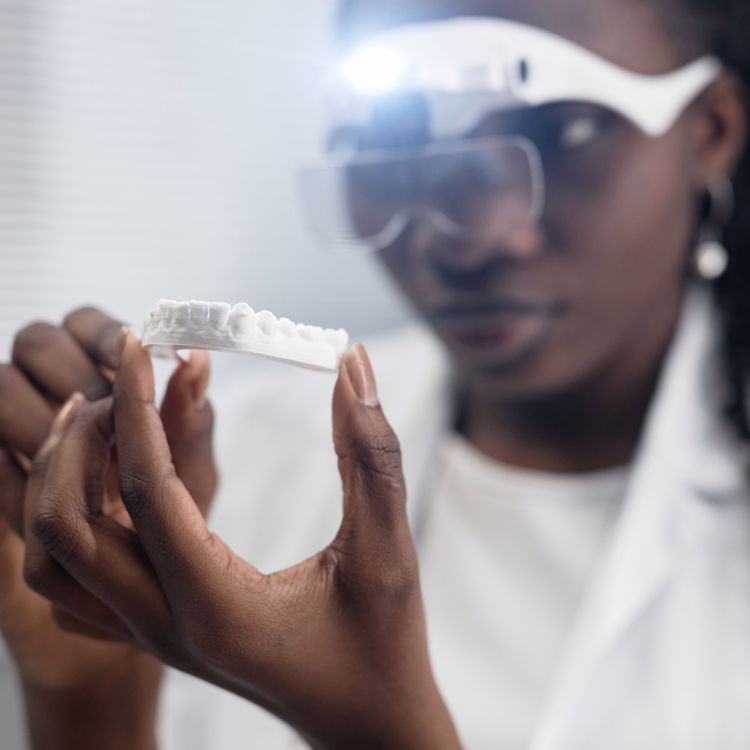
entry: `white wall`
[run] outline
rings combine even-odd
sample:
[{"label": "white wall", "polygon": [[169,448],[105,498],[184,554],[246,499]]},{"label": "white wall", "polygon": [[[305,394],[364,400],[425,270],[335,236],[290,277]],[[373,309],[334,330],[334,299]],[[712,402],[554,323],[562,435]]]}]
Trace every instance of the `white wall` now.
[{"label": "white wall", "polygon": [[324,129],[320,82],[331,66],[329,29],[335,0],[73,0],[0,0],[0,356],[7,354],[13,331],[31,318],[59,319],[63,312],[82,303],[100,304],[136,324],[150,304],[160,297],[245,301],[303,322],[349,327],[356,335],[391,325],[404,315],[371,258],[329,256],[319,250],[304,224],[295,193],[295,169],[318,150]]}]

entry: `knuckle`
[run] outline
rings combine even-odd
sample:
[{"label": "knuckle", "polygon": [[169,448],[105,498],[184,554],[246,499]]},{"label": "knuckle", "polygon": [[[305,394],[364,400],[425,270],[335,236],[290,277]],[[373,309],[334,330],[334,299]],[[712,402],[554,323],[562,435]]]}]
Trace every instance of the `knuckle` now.
[{"label": "knuckle", "polygon": [[120,495],[133,521],[137,522],[149,504],[152,491],[151,484],[146,477],[133,470],[122,470],[119,482]]},{"label": "knuckle", "polygon": [[151,507],[159,507],[163,504],[158,501],[167,495],[170,486],[177,478],[174,468],[170,466],[161,474],[157,476],[147,476],[134,469],[123,469],[120,478],[120,493],[123,501],[134,523]]},{"label": "knuckle", "polygon": [[18,386],[22,377],[16,367],[10,364],[2,363],[0,366],[0,394],[6,394]]},{"label": "knuckle", "polygon": [[62,333],[60,329],[53,325],[46,322],[38,321],[30,324],[25,327],[18,332],[13,342],[12,355],[14,361],[23,361],[30,353],[48,348]]},{"label": "knuckle", "polygon": [[96,307],[92,306],[83,306],[73,310],[66,315],[63,321],[63,325],[67,328],[72,324],[73,325],[82,318],[86,318],[93,315],[98,316],[102,316],[104,315],[103,311]]},{"label": "knuckle", "polygon": [[149,408],[159,412],[153,400],[146,400],[140,399],[130,394],[121,387],[116,380],[112,394],[112,407],[115,413],[121,413],[126,412],[135,407],[145,405]]},{"label": "knuckle", "polygon": [[111,367],[115,365],[115,345],[122,323],[118,321],[99,308],[87,306],[79,308],[66,315],[62,326],[76,337],[82,336],[87,342],[87,350],[103,363]]},{"label": "knuckle", "polygon": [[[49,554],[64,566],[70,561],[75,554],[79,536],[79,530],[73,516],[62,513],[54,508],[38,512],[32,522],[31,530],[33,535]],[[49,506],[51,503],[42,503]]]},{"label": "knuckle", "polygon": [[402,454],[399,440],[393,431],[388,429],[383,429],[373,434],[369,434],[357,443],[353,456],[355,460],[377,473],[390,475],[400,472],[402,465]]}]

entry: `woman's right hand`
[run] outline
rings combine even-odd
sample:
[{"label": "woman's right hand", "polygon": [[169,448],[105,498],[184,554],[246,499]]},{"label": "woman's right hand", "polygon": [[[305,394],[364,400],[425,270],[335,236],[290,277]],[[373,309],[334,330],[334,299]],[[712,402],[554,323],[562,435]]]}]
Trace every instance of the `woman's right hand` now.
[{"label": "woman's right hand", "polygon": [[[168,663],[235,692],[264,707],[294,727],[316,748],[339,749],[455,750],[460,744],[431,672],[416,556],[405,511],[405,490],[398,442],[379,407],[372,370],[363,347],[349,350],[341,367],[333,401],[333,440],[343,483],[343,521],[335,540],[320,554],[290,569],[266,576],[237,556],[209,531],[186,486],[176,475],[161,418],[153,406],[154,388],[150,359],[136,339],[126,336],[114,390],[114,403],[76,404],[69,419],[57,421],[52,437],[39,454],[28,498],[29,526],[44,549],[99,603],[91,607],[75,598],[75,591],[35,575],[32,581],[41,592],[76,615],[155,654]],[[121,495],[135,526],[132,532],[101,516],[101,490],[112,439],[118,449]]]}]

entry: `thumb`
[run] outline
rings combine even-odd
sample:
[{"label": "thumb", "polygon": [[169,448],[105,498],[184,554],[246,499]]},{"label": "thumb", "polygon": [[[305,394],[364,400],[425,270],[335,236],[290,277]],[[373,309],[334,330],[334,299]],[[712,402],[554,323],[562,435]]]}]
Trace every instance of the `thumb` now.
[{"label": "thumb", "polygon": [[384,415],[379,402],[373,371],[365,348],[358,343],[344,355],[333,399],[333,436],[344,493],[344,519],[337,541],[339,547],[345,546],[361,560],[363,556],[371,561],[374,555],[388,555],[390,559],[401,559],[404,553],[412,554],[413,548],[406,511],[406,495],[399,441]]},{"label": "thumb", "polygon": [[187,362],[181,362],[169,381],[160,411],[175,470],[205,516],[213,498],[218,481],[213,455],[212,442],[214,420],[212,407],[205,397],[210,379],[210,358],[206,352],[192,351]]}]

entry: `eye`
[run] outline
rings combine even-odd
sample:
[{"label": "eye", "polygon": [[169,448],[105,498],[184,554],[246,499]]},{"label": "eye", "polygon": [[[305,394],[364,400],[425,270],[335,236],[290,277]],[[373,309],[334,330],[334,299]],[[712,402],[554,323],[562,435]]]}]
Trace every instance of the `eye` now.
[{"label": "eye", "polygon": [[602,131],[601,123],[595,118],[591,116],[581,116],[572,118],[560,126],[560,133],[559,142],[562,147],[568,150],[572,150],[584,147],[592,143],[598,138]]}]

